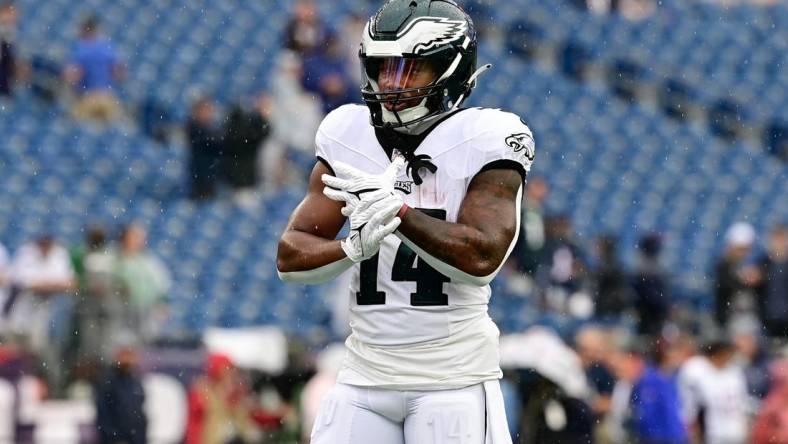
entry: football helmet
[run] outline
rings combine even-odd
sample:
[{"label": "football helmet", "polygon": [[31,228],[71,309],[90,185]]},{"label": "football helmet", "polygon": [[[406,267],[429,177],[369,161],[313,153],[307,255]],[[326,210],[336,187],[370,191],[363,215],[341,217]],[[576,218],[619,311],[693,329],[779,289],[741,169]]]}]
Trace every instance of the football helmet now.
[{"label": "football helmet", "polygon": [[369,20],[364,30],[359,54],[362,71],[362,97],[370,109],[372,125],[379,128],[405,128],[456,109],[469,95],[475,84],[476,77],[488,67],[476,70],[477,46],[476,33],[471,19],[453,0],[390,0]]}]

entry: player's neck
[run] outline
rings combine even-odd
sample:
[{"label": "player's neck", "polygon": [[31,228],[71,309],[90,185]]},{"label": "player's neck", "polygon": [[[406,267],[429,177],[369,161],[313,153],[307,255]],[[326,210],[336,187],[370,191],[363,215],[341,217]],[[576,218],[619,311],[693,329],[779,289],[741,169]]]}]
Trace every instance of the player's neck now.
[{"label": "player's neck", "polygon": [[430,129],[440,121],[442,120],[441,117],[445,117],[445,113],[440,115],[434,116],[417,123],[407,126],[395,128],[393,130],[399,133],[407,135],[417,136],[422,134]]}]

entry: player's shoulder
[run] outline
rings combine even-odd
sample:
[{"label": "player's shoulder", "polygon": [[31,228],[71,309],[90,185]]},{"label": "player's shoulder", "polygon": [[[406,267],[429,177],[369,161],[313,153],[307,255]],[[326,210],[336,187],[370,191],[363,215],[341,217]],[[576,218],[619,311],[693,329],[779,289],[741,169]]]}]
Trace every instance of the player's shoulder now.
[{"label": "player's shoulder", "polygon": [[362,105],[348,104],[337,108],[326,115],[317,130],[315,136],[316,155],[328,163],[336,160],[340,160],[358,151],[358,142],[363,134],[372,133],[368,108]]},{"label": "player's shoulder", "polygon": [[529,128],[522,117],[514,113],[500,109],[476,107],[465,110],[460,114],[468,125],[467,125],[471,132],[480,135],[487,133],[498,132],[504,132],[517,129]]},{"label": "player's shoulder", "polygon": [[483,168],[490,168],[493,164],[497,169],[505,164],[520,171],[524,179],[530,169],[535,156],[535,144],[533,135],[523,119],[518,115],[498,109],[484,108],[469,108],[459,113],[453,124],[452,133],[459,134],[462,140],[456,148],[464,150],[471,160],[465,164],[472,169],[471,173],[475,174]]},{"label": "player's shoulder", "polygon": [[469,108],[460,114],[466,128],[465,140],[474,141],[473,145],[479,150],[498,150],[502,145],[517,151],[525,150],[531,152],[534,148],[534,139],[533,134],[523,118],[517,114],[499,109],[487,108]]},{"label": "player's shoulder", "polygon": [[337,138],[343,135],[355,133],[361,127],[368,127],[370,124],[370,118],[369,109],[365,106],[357,104],[345,104],[333,110],[326,115],[318,128],[318,132],[328,137]]},{"label": "player's shoulder", "polygon": [[504,129],[512,127],[528,127],[522,117],[512,112],[496,108],[489,108],[479,107],[471,109],[475,112],[474,118],[478,122],[480,129],[495,130]]}]

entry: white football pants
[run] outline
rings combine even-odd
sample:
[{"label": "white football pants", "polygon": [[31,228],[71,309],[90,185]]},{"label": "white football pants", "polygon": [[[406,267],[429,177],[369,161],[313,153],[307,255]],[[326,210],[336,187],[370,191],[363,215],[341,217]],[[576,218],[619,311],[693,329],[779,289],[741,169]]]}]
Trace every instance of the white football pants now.
[{"label": "white football pants", "polygon": [[338,383],[323,399],[311,435],[311,444],[512,444],[507,427],[502,395],[498,381],[489,381],[482,384],[453,390],[417,391],[398,391],[352,386]]}]

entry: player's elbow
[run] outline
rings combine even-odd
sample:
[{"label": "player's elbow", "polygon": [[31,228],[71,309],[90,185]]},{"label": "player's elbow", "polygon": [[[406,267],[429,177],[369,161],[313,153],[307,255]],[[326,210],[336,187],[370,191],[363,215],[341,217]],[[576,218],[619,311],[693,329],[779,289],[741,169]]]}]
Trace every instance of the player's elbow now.
[{"label": "player's elbow", "polygon": [[488,285],[493,279],[497,273],[497,269],[491,267],[485,264],[481,265],[477,264],[472,267],[467,268],[466,270],[459,275],[453,277],[453,280],[467,284],[482,287]]},{"label": "player's elbow", "polygon": [[502,241],[495,241],[479,245],[476,250],[476,254],[470,256],[474,258],[468,269],[468,273],[478,279],[490,281],[497,273],[506,257],[509,245],[515,233],[505,232],[498,238]]},{"label": "player's elbow", "polygon": [[276,263],[277,273],[280,280],[287,283],[305,283],[307,282],[302,282],[304,279],[301,272],[297,271],[294,267],[291,260],[288,259],[287,255],[278,253],[282,251],[280,247],[278,251]]},{"label": "player's elbow", "polygon": [[477,279],[483,279],[490,275],[494,274],[498,268],[498,264],[493,262],[493,261],[482,259],[475,264],[469,272],[470,275]]},{"label": "player's elbow", "polygon": [[294,264],[294,260],[296,256],[295,252],[289,244],[283,240],[280,240],[277,248],[276,267],[281,277],[282,273],[287,273],[295,271]]}]

